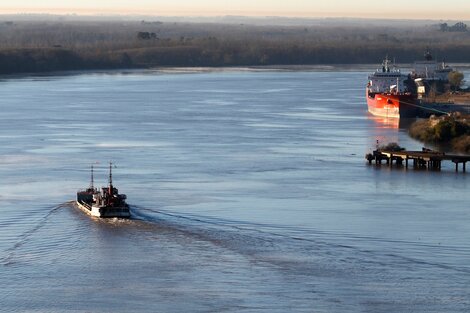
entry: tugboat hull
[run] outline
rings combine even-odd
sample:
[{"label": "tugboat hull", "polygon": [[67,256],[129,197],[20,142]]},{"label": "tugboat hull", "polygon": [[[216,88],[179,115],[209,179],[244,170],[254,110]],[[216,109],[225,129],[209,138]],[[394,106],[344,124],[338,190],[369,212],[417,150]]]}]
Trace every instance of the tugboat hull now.
[{"label": "tugboat hull", "polygon": [[77,205],[82,211],[91,216],[102,218],[130,218],[130,211],[128,206],[114,207],[105,207],[91,206],[85,203],[81,203],[80,201],[76,201]]}]

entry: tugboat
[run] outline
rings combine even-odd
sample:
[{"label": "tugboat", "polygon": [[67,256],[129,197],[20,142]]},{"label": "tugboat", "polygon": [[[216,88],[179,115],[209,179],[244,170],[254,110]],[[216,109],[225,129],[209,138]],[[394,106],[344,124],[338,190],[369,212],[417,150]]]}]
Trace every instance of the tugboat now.
[{"label": "tugboat", "polygon": [[83,211],[91,216],[103,218],[130,218],[130,212],[128,204],[125,201],[127,197],[123,194],[119,194],[118,189],[113,186],[112,181],[112,164],[110,161],[109,172],[109,185],[106,187],[102,187],[100,191],[94,187],[93,164],[91,167],[91,182],[88,189],[77,192],[77,198],[76,202],[78,207]]}]

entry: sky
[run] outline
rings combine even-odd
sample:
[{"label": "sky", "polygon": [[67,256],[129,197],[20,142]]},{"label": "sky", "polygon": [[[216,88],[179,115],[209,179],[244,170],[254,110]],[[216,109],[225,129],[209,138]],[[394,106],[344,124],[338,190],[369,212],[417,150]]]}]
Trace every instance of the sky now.
[{"label": "sky", "polygon": [[453,20],[470,20],[470,0],[398,0],[390,1],[376,0],[372,1],[368,0],[15,0],[0,0],[0,14],[23,13],[35,13],[103,15],[109,14],[132,15],[181,16],[218,16],[229,15],[262,16],[313,17],[346,17],[422,19]]}]

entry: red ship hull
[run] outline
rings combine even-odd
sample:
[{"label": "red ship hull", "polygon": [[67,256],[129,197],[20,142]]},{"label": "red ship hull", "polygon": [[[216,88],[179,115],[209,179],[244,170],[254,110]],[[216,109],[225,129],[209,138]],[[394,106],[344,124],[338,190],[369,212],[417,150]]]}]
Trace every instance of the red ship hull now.
[{"label": "red ship hull", "polygon": [[410,94],[400,94],[378,93],[370,93],[367,89],[366,96],[368,106],[368,110],[372,115],[388,118],[409,118],[416,117],[418,113],[417,107],[415,105],[415,97]]}]

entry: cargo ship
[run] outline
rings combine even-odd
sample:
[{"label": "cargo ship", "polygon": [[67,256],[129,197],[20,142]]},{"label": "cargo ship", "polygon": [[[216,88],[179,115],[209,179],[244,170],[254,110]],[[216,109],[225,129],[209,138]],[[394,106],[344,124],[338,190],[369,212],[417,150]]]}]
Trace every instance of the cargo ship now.
[{"label": "cargo ship", "polygon": [[77,192],[77,196],[76,203],[79,208],[86,213],[92,216],[102,218],[130,218],[130,210],[126,200],[127,196],[123,194],[119,194],[118,189],[113,186],[112,179],[112,163],[110,163],[109,170],[109,185],[106,187],[102,187],[100,191],[94,187],[93,164],[91,167],[91,181],[90,185],[87,189]]},{"label": "cargo ship", "polygon": [[414,84],[410,77],[401,73],[396,67],[390,68],[390,62],[387,57],[382,64],[382,68],[377,70],[368,77],[368,83],[366,89],[366,95],[368,110],[373,115],[387,118],[416,117],[418,113],[417,106],[415,105],[416,95],[412,93],[410,83]]},{"label": "cargo ship", "polygon": [[428,49],[424,54],[424,60],[420,61],[415,61],[412,68],[411,76],[414,79],[420,79],[432,82],[438,82],[440,81],[444,83],[448,82],[448,76],[454,69],[446,64],[445,62],[438,63],[433,57],[430,51]]}]

